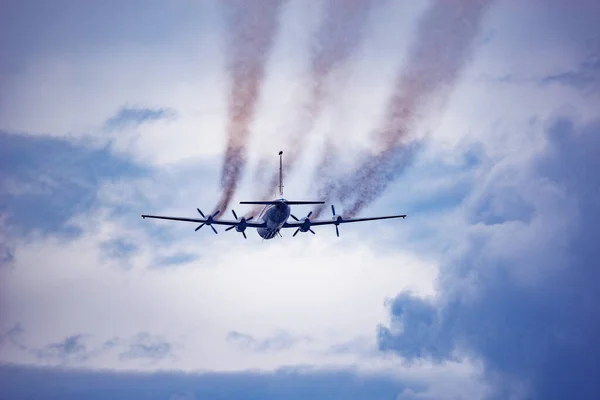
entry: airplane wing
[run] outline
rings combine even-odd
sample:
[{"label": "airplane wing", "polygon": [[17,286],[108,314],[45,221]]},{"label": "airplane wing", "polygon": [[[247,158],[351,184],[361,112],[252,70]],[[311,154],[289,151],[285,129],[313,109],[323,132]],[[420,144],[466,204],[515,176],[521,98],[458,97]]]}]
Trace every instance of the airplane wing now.
[{"label": "airplane wing", "polygon": [[177,221],[188,222],[192,222],[200,224],[196,229],[197,230],[206,225],[210,226],[216,234],[216,231],[212,225],[220,225],[231,226],[228,230],[241,224],[246,227],[257,228],[266,227],[266,222],[251,222],[250,219],[242,219],[233,221],[229,220],[217,220],[213,218],[220,212],[217,212],[207,217],[198,209],[198,211],[203,218],[192,218],[176,217],[152,215],[140,215],[143,219],[147,218]]},{"label": "airplane wing", "polygon": [[[176,217],[161,216],[151,215],[142,215],[142,218],[147,218],[178,221],[188,222],[203,223],[208,225],[209,219],[199,219]],[[241,221],[221,220],[211,220],[210,224],[218,225],[237,226]],[[259,223],[247,222],[247,227],[254,228],[266,227],[266,223],[263,222]]]},{"label": "airplane wing", "polygon": [[336,216],[334,207],[332,205],[332,212],[334,217],[330,220],[321,220],[311,221],[308,219],[313,212],[309,213],[307,217],[301,220],[292,215],[296,222],[286,222],[282,228],[295,228],[297,229],[293,236],[294,236],[300,231],[304,232],[309,231],[314,234],[311,228],[312,226],[331,225],[336,225],[336,233],[339,237],[339,231],[338,226],[345,223],[360,222],[389,219],[401,218],[405,219],[407,214],[375,217],[359,218],[344,218],[341,216]]},{"label": "airplane wing", "polygon": [[[331,225],[337,225],[345,223],[358,222],[362,222],[367,221],[388,219],[401,218],[406,218],[406,215],[395,215],[391,216],[372,217],[366,218],[342,218],[329,220],[319,221],[310,221],[310,226]],[[297,228],[303,225],[302,221],[297,222],[286,222],[283,226],[283,228]]]},{"label": "airplane wing", "polygon": [[392,216],[371,217],[367,218],[355,218],[341,219],[338,223],[337,220],[325,221],[317,221],[311,222],[312,225],[317,226],[319,225],[338,224],[356,222],[360,222],[376,220],[390,219],[401,218],[405,219],[407,215],[394,215]]}]

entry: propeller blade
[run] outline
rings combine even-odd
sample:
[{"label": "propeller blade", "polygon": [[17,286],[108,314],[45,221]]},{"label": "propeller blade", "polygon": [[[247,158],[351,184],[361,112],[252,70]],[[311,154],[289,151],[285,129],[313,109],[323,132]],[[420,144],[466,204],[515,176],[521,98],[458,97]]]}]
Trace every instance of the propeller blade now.
[{"label": "propeller blade", "polygon": [[289,215],[295,220],[298,221],[300,220],[292,214]]},{"label": "propeller blade", "polygon": [[231,226],[224,230],[227,231],[228,231],[236,227],[235,225],[233,226]]},{"label": "propeller blade", "polygon": [[202,224],[198,226],[195,230],[196,231],[197,231],[205,225],[203,222]]},{"label": "propeller blade", "polygon": [[215,234],[218,234],[217,230],[213,227],[215,226],[209,225],[211,227]]},{"label": "propeller blade", "polygon": [[220,212],[220,210],[217,210],[213,215],[212,213],[212,217],[213,217],[217,216]]},{"label": "propeller blade", "polygon": [[293,235],[294,238],[300,230],[299,228],[298,228]]},{"label": "propeller blade", "polygon": [[335,226],[336,228],[336,234],[338,238],[339,236],[339,229],[337,225]]},{"label": "propeller blade", "polygon": [[245,239],[247,239],[247,237],[245,233],[245,232],[242,231],[241,233],[242,233]]},{"label": "propeller blade", "polygon": [[235,219],[237,220],[238,218],[235,211],[233,209],[231,210],[233,214]]},{"label": "propeller blade", "polygon": [[307,215],[306,218],[309,218],[312,214],[314,212],[310,211]]},{"label": "propeller blade", "polygon": [[312,234],[316,234],[313,230],[309,228],[309,230]]},{"label": "propeller blade", "polygon": [[331,207],[332,213],[334,217],[336,215],[334,206],[332,203]]},{"label": "propeller blade", "polygon": [[197,209],[197,210],[203,218],[206,218],[202,211],[198,208]]},{"label": "propeller blade", "polygon": [[246,221],[249,221],[253,219],[253,216],[252,216],[248,218],[247,217]]}]

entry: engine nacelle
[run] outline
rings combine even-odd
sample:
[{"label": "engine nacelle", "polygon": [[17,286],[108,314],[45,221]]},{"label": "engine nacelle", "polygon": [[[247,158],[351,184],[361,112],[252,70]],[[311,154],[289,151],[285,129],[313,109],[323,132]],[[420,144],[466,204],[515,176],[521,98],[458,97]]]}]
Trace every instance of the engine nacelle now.
[{"label": "engine nacelle", "polygon": [[311,222],[309,218],[304,218],[302,221],[302,225],[299,226],[299,228],[301,232],[307,232],[310,230],[311,226]]},{"label": "engine nacelle", "polygon": [[235,228],[236,231],[239,232],[243,232],[245,231],[247,227],[247,223],[245,218],[242,218],[238,225]]}]

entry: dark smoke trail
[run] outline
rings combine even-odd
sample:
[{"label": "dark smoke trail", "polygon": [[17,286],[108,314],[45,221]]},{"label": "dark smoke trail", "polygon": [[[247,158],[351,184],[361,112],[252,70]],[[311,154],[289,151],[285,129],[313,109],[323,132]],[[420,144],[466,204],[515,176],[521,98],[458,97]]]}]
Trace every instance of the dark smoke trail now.
[{"label": "dark smoke trail", "polygon": [[[415,144],[411,144],[410,136],[428,106],[437,97],[445,101],[448,97],[470,55],[473,39],[477,33],[484,11],[492,0],[436,0],[421,19],[417,27],[416,40],[410,52],[407,64],[397,78],[393,94],[388,104],[387,114],[381,128],[374,133],[374,137],[381,149],[379,154],[370,158],[359,166],[353,174],[343,179],[335,191],[326,200],[334,196],[344,202],[344,216],[352,217],[382,194],[385,189],[410,162],[415,150]],[[317,216],[323,211],[322,207],[316,212]]]},{"label": "dark smoke trail", "polygon": [[[327,99],[327,94],[324,87],[333,70],[340,65],[346,62],[353,55],[361,41],[370,10],[377,4],[383,4],[386,0],[327,0],[325,7],[323,20],[316,35],[311,55],[309,86],[309,92],[295,121],[291,124],[284,166],[286,172],[290,171],[302,154],[308,137],[323,109],[323,105]],[[268,191],[262,196],[265,200],[272,195],[277,185],[278,173],[274,173],[268,182]]]},{"label": "dark smoke trail", "polygon": [[237,187],[243,169],[246,163],[246,148],[249,131],[249,127],[255,111],[261,85],[264,78],[265,63],[272,47],[275,31],[277,27],[277,16],[282,4],[283,0],[262,0],[258,1],[238,0],[229,0],[224,3],[228,13],[227,18],[230,41],[230,47],[228,67],[232,83],[229,99],[229,120],[227,130],[227,141],[221,176],[222,195],[216,209],[223,211],[227,208]]}]

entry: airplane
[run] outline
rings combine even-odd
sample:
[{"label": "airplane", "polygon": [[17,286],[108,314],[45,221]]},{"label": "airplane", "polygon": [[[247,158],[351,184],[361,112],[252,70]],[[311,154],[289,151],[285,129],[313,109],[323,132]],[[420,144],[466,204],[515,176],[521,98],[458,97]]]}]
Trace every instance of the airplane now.
[{"label": "airplane", "polygon": [[[198,208],[196,209],[202,218],[191,218],[150,215],[140,215],[143,219],[147,218],[198,223],[201,224],[194,230],[197,231],[205,225],[211,227],[215,234],[219,234],[213,225],[223,225],[228,226],[227,231],[234,229],[239,232],[247,239],[245,231],[248,228],[255,228],[259,236],[265,239],[271,239],[277,236],[281,236],[280,229],[295,228],[294,237],[300,232],[310,232],[315,235],[312,226],[335,225],[337,238],[339,235],[339,224],[399,218],[406,219],[406,214],[364,218],[345,218],[335,213],[335,206],[331,205],[333,217],[331,220],[321,220],[311,221],[312,210],[306,217],[299,219],[291,213],[290,205],[303,205],[324,204],[324,201],[290,201],[283,198],[282,159],[283,152],[280,150],[279,183],[279,193],[281,198],[271,201],[243,201],[239,204],[260,205],[265,206],[256,219],[252,216],[248,218],[243,217],[239,218],[232,208],[232,214],[236,220],[219,220],[214,218],[220,213],[220,209],[207,216]],[[289,222],[288,218],[292,217],[293,221]]]}]

